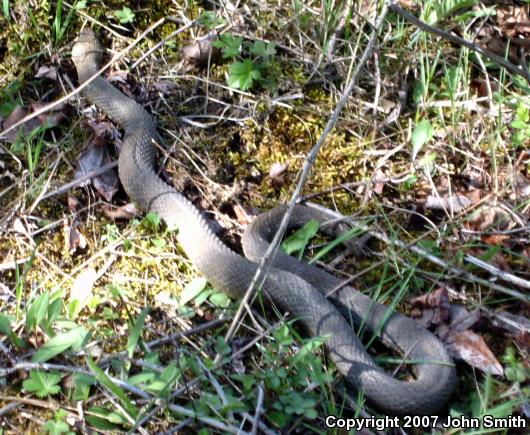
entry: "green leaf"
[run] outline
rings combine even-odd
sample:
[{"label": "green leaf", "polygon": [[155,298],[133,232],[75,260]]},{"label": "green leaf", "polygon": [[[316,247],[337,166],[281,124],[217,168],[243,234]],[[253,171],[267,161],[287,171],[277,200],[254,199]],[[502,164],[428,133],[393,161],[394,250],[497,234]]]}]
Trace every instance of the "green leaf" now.
[{"label": "green leaf", "polygon": [[88,414],[92,414],[98,417],[106,420],[109,422],[120,425],[124,425],[128,423],[126,418],[120,414],[112,410],[103,407],[97,406],[92,406],[87,411]]},{"label": "green leaf", "polygon": [[74,433],[70,431],[70,426],[65,421],[61,420],[47,420],[43,426],[43,431],[50,435],[61,435],[67,433]]},{"label": "green leaf", "polygon": [[4,314],[0,314],[0,333],[5,334],[11,341],[15,346],[20,347],[25,347],[25,342],[16,335],[10,325],[14,322],[14,318],[10,316]]},{"label": "green leaf", "polygon": [[229,86],[235,89],[240,89],[243,91],[248,90],[252,85],[255,80],[262,80],[261,73],[257,66],[251,59],[246,59],[242,62],[235,62],[229,66],[229,77],[228,82]]},{"label": "green leaf", "polygon": [[257,40],[259,41],[254,41],[252,45],[250,47],[250,52],[256,56],[260,56],[264,57],[268,56],[272,56],[276,53],[275,46],[273,43],[266,43],[263,41],[261,41]]},{"label": "green leaf", "polygon": [[293,366],[305,359],[308,355],[312,355],[315,351],[325,343],[328,337],[313,337],[308,340],[292,358],[292,364]]},{"label": "green leaf", "polygon": [[127,396],[123,390],[114,384],[111,380],[94,362],[91,358],[87,358],[87,363],[89,367],[92,371],[95,377],[101,385],[114,394],[122,404],[124,409],[128,414],[134,418],[136,418],[138,414],[138,410]]},{"label": "green leaf", "polygon": [[121,24],[123,24],[132,23],[135,17],[135,13],[128,7],[126,6],[125,5],[121,11],[115,11],[114,14]]},{"label": "green leaf", "polygon": [[66,332],[58,335],[54,337],[40,348],[34,355],[32,359],[33,362],[44,362],[48,360],[70,348],[74,351],[81,348],[85,340],[88,336],[88,331],[83,327],[78,327]]},{"label": "green leaf", "polygon": [[3,12],[6,18],[9,20],[10,16],[9,9],[9,0],[2,0],[2,6]]},{"label": "green leaf", "polygon": [[91,415],[86,415],[85,417],[87,422],[93,427],[101,431],[119,432],[119,426],[113,424],[107,420],[106,419]]},{"label": "green leaf", "polygon": [[147,214],[142,221],[142,224],[147,228],[153,231],[156,231],[159,227],[161,223],[161,220],[157,213],[151,212],[147,213]]},{"label": "green leaf", "polygon": [[202,277],[195,278],[187,284],[181,293],[179,303],[181,307],[185,305],[199,295],[206,288],[207,284],[207,280]]},{"label": "green leaf", "polygon": [[232,35],[228,34],[221,35],[219,40],[214,42],[214,47],[221,48],[222,52],[222,56],[224,59],[229,58],[234,58],[238,56],[240,52],[243,40],[243,37],[236,37]]},{"label": "green leaf", "polygon": [[77,277],[71,287],[69,298],[70,302],[68,305],[68,317],[71,319],[75,319],[79,313],[90,301],[93,296],[93,291],[92,293],[93,286],[97,278],[97,273],[94,269],[90,268],[81,272]]},{"label": "green leaf", "polygon": [[281,246],[284,251],[289,255],[295,252],[300,252],[301,255],[304,249],[312,238],[317,234],[319,227],[319,221],[312,219],[306,223],[303,227],[299,229],[293,234],[284,241]]},{"label": "green leaf", "polygon": [[53,372],[48,373],[37,370],[32,370],[28,379],[23,382],[23,388],[30,393],[34,393],[40,398],[59,393],[61,389],[59,385],[62,376],[59,373]]},{"label": "green leaf", "polygon": [[146,317],[150,310],[149,306],[143,309],[136,320],[130,334],[128,338],[127,351],[130,358],[132,358],[141,333],[144,327]]},{"label": "green leaf", "polygon": [[226,294],[219,292],[212,294],[209,299],[210,301],[214,306],[223,308],[228,306],[230,304],[230,300]]},{"label": "green leaf", "polygon": [[40,324],[47,314],[49,302],[49,292],[47,291],[40,295],[37,299],[32,302],[27,312],[26,319],[26,326],[27,330],[32,330],[36,328]]},{"label": "green leaf", "polygon": [[421,149],[432,137],[434,133],[434,129],[429,120],[425,119],[417,124],[412,134],[411,138],[413,147],[412,160],[413,161],[416,159],[417,155]]}]

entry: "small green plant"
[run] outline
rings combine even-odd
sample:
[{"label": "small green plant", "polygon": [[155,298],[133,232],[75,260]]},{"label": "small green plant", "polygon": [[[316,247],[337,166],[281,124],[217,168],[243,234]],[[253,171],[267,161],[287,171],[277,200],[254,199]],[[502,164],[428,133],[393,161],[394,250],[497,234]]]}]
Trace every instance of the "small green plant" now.
[{"label": "small green plant", "polygon": [[266,43],[263,41],[254,41],[250,42],[244,41],[242,37],[226,34],[222,34],[218,40],[214,42],[214,46],[221,49],[223,58],[234,60],[229,66],[229,74],[228,83],[230,87],[244,91],[250,89],[256,82],[260,82],[272,84],[276,68],[273,58],[276,52],[274,43]]},{"label": "small green plant", "polygon": [[268,415],[269,420],[282,429],[297,416],[304,416],[309,419],[314,419],[318,414],[318,395],[313,389],[308,390],[309,385],[319,385],[325,390],[332,380],[332,376],[326,373],[323,369],[324,365],[321,357],[316,354],[317,350],[324,344],[325,339],[321,337],[315,337],[305,340],[297,353],[292,354],[292,345],[294,341],[293,331],[289,324],[283,324],[273,334],[273,340],[261,347],[265,369],[252,374],[233,374],[232,378],[241,383],[246,397],[252,397],[256,389],[256,384],[262,384],[271,395],[273,411]]},{"label": "small green plant", "polygon": [[59,373],[53,372],[48,373],[40,370],[32,370],[30,373],[29,378],[23,382],[23,388],[30,393],[34,393],[41,398],[59,393],[61,389],[59,384],[61,380],[61,376]]},{"label": "small green plant", "polygon": [[524,366],[524,364],[520,361],[517,358],[514,348],[510,347],[506,350],[506,354],[502,358],[503,362],[505,362],[507,366],[505,370],[505,375],[508,380],[514,382],[523,383],[530,378],[530,370]]},{"label": "small green plant", "polygon": [[146,216],[142,219],[141,224],[141,226],[147,230],[156,232],[160,227],[161,223],[161,219],[160,218],[157,214],[153,212],[150,212],[146,214]]},{"label": "small green plant", "polygon": [[2,0],[2,9],[5,16],[9,21],[10,16],[9,7],[9,0]]},{"label": "small green plant", "polygon": [[298,258],[301,259],[304,251],[310,240],[315,237],[318,231],[319,227],[319,221],[312,219],[294,233],[283,242],[281,247],[286,253],[290,255],[294,253],[297,253]]},{"label": "small green plant", "polygon": [[119,11],[115,11],[114,14],[121,24],[125,24],[134,22],[135,14],[129,7],[125,6]]},{"label": "small green plant", "polygon": [[[155,353],[147,354],[144,360],[149,366],[144,367],[141,372],[128,378],[127,382],[145,391],[148,391],[154,394],[165,396],[175,385],[177,381],[181,376],[181,369],[175,361],[171,361],[166,367],[161,367],[158,355]],[[181,365],[179,361],[179,366]]]},{"label": "small green plant", "polygon": [[429,142],[433,136],[434,132],[434,128],[428,119],[423,119],[417,124],[412,133],[411,139],[413,148],[412,153],[412,160],[415,160],[419,152],[425,144]]},{"label": "small green plant", "polygon": [[65,420],[67,413],[64,409],[59,409],[55,414],[53,420],[46,421],[43,427],[44,432],[50,435],[59,435],[68,434],[66,435],[74,434],[74,432],[70,430],[70,426],[68,424]]},{"label": "small green plant", "polygon": [[62,18],[63,4],[62,0],[58,0],[56,5],[56,9],[53,24],[53,31],[56,45],[62,40],[62,39],[73,17],[74,12],[76,12],[85,8],[86,8],[86,0],[80,0],[74,2],[73,7],[70,8],[68,13],[63,23]]},{"label": "small green plant", "polygon": [[212,30],[219,26],[225,25],[226,21],[226,20],[221,17],[217,16],[214,12],[210,11],[204,11],[199,18],[199,21],[201,25],[205,26],[208,30]]},{"label": "small green plant", "polygon": [[514,131],[512,135],[512,143],[517,147],[523,146],[528,139],[530,139],[530,119],[528,107],[521,102],[517,106],[514,118],[510,124]]},{"label": "small green plant", "polygon": [[205,278],[196,277],[185,286],[180,295],[179,306],[181,308],[185,307],[190,301],[194,301],[195,306],[200,307],[208,299],[215,307],[227,307],[231,300],[223,293],[216,290],[209,286]]}]

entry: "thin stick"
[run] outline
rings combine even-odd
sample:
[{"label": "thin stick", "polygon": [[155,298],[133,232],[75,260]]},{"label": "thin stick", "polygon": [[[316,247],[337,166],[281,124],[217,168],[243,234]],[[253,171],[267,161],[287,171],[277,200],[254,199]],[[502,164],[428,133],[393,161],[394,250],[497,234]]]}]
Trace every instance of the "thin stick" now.
[{"label": "thin stick", "polygon": [[114,161],[99,168],[92,170],[72,181],[63,185],[55,190],[44,195],[41,199],[42,200],[49,198],[56,195],[59,195],[69,190],[78,186],[84,182],[88,180],[96,177],[118,166],[118,161]]},{"label": "thin stick", "polygon": [[259,288],[271,266],[272,260],[278,248],[295,206],[319,152],[328,135],[333,129],[342,110],[346,104],[352,91],[356,85],[358,77],[362,68],[371,55],[375,47],[377,36],[386,16],[388,8],[387,2],[385,2],[377,21],[374,26],[367,45],[358,63],[353,72],[350,80],[317,142],[308,155],[298,182],[279,227],[274,238],[262,259],[257,271],[243,299],[228,331],[225,336],[225,340],[228,342],[236,331],[244,311],[248,309],[249,302],[253,297],[255,293],[255,289]]}]

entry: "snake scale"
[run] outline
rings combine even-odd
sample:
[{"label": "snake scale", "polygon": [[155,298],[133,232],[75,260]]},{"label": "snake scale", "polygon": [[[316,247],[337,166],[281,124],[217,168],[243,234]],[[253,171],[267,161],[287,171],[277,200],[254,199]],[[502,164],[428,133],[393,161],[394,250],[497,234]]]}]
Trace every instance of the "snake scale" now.
[{"label": "snake scale", "polygon": [[[436,337],[413,320],[396,312],[389,313],[387,308],[349,287],[344,287],[328,298],[323,295],[341,283],[339,279],[318,268],[304,264],[286,254],[276,253],[274,264],[262,287],[266,295],[300,322],[311,335],[328,336],[326,343],[327,352],[351,387],[363,393],[368,402],[387,414],[402,415],[423,415],[436,413],[445,405],[456,384],[455,368],[444,346]],[[203,216],[183,195],[160,179],[155,169],[157,157],[153,142],[162,143],[151,116],[136,102],[124,95],[103,78],[99,76],[84,88],[83,93],[88,100],[124,129],[123,145],[119,158],[119,176],[128,195],[144,209],[158,214],[168,226],[179,228],[177,239],[194,265],[214,287],[234,298],[241,298],[254,277],[261,259],[282,218],[285,208],[279,207],[261,215],[249,226],[242,239],[245,257],[233,252],[216,236]],[[346,319],[351,320],[356,327],[364,326],[370,334],[375,333],[383,342],[403,355],[405,359],[414,361],[415,379],[408,381],[395,379],[376,365]],[[103,50],[93,31],[85,29],[79,35],[72,49],[72,56],[81,84],[97,74]],[[322,223],[329,220],[327,213],[303,206],[296,206],[290,224],[294,228],[314,218]],[[332,232],[341,229],[336,226],[327,231]]]}]

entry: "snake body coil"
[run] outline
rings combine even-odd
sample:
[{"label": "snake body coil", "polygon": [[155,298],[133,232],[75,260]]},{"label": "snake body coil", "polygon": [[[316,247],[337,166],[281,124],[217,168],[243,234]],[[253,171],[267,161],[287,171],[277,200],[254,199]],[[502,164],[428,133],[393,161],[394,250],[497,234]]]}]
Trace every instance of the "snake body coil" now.
[{"label": "snake body coil", "polygon": [[[414,321],[398,313],[389,314],[387,308],[347,286],[328,299],[324,295],[341,283],[339,279],[322,270],[302,263],[284,254],[278,253],[272,269],[263,285],[263,289],[269,297],[299,320],[312,335],[329,336],[326,345],[329,354],[350,385],[363,392],[368,401],[386,413],[401,415],[434,414],[445,405],[456,383],[455,368],[442,343],[433,335]],[[83,95],[124,129],[123,147],[119,159],[119,175],[126,192],[144,209],[157,213],[169,226],[178,227],[178,239],[191,261],[214,287],[236,298],[242,297],[256,273],[257,266],[284,213],[284,208],[278,208],[260,216],[244,235],[243,244],[246,258],[235,253],[222,243],[196,208],[180,193],[160,179],[155,171],[156,155],[152,142],[160,140],[151,116],[138,104],[121,93],[100,76],[84,87]],[[345,317],[352,320],[356,326],[362,325],[371,333],[375,332],[381,340],[404,355],[406,360],[421,361],[413,367],[417,378],[408,382],[395,379],[379,368],[367,353]],[[81,84],[98,72],[102,49],[93,32],[84,29],[74,45],[72,54]],[[297,226],[312,218],[323,222],[330,219],[326,214],[303,206],[296,206],[290,226]]]}]

